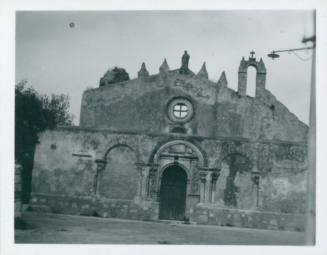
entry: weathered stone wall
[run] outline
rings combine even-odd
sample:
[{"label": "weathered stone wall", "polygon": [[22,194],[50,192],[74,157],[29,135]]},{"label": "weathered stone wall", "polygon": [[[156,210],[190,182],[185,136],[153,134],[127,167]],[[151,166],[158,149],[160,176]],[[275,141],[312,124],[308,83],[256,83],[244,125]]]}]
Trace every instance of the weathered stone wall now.
[{"label": "weathered stone wall", "polygon": [[[156,163],[160,169],[173,162],[181,164],[188,170],[189,182],[186,216],[199,220],[194,212],[199,203],[213,210],[218,206],[226,209],[253,210],[260,212],[269,212],[295,214],[303,214],[305,210],[305,204],[306,188],[305,184],[307,160],[306,143],[283,142],[265,139],[253,141],[249,139],[228,138],[215,139],[196,136],[169,134],[142,134],[115,132],[108,130],[92,130],[77,128],[60,128],[53,131],[47,131],[42,134],[36,150],[33,174],[33,205],[48,206],[53,212],[79,213],[83,214],[84,210],[95,212],[101,215],[111,215],[111,210],[118,212],[124,211],[123,215],[130,215],[127,211],[137,208],[137,214],[143,214],[145,204],[151,204],[150,208],[157,208],[157,192],[160,187],[158,182],[153,194],[139,194],[141,175],[136,163],[152,164]],[[220,169],[220,174],[217,181],[215,195],[202,201],[199,164],[208,169]],[[186,151],[191,162],[181,154],[185,147],[178,146],[178,141],[185,142],[193,145],[194,149],[190,148]],[[167,155],[154,163],[158,151],[164,145],[177,141],[176,146],[161,150],[161,155]],[[256,166],[260,176],[258,188],[254,183],[252,173]],[[104,169],[99,172],[97,160],[102,160],[106,162]],[[178,159],[171,159],[169,155],[180,155]],[[151,209],[152,218],[158,216],[153,216],[158,209]],[[109,204],[106,208],[101,208],[100,203]],[[160,171],[154,175],[160,178]],[[137,218],[151,217],[142,215]],[[64,196],[66,202],[60,202]],[[81,204],[73,202],[77,199]],[[143,185],[150,185],[143,181]]]},{"label": "weathered stone wall", "polygon": [[305,215],[301,214],[289,214],[277,213],[266,211],[245,210],[228,208],[223,208],[215,207],[215,208],[198,205],[192,213],[191,217],[191,221],[197,222],[198,224],[228,226],[233,227],[254,228],[274,230],[300,231],[304,231],[305,227]]},{"label": "weathered stone wall", "polygon": [[187,98],[192,102],[194,109],[194,117],[184,125],[188,135],[196,135],[210,137],[224,136],[229,137],[242,137],[254,139],[273,139],[287,141],[307,141],[307,126],[300,121],[266,89],[260,87],[260,97],[253,98],[239,93],[227,87],[227,81],[223,84],[217,84],[203,77],[195,75],[191,72],[187,74],[179,74],[178,70],[168,72],[164,77],[160,74],[119,83],[85,91],[83,95],[80,123],[81,127],[98,128],[109,128],[116,131],[129,131],[145,133],[170,133],[174,123],[167,117],[167,104],[173,98],[178,96]]},{"label": "weathered stone wall", "polygon": [[109,199],[98,197],[93,197],[77,196],[71,197],[63,195],[54,195],[34,193],[30,203],[30,209],[38,211],[65,214],[69,214],[87,216],[106,217],[145,220],[156,220],[158,213],[158,204],[147,202],[139,203],[128,200]]},{"label": "weathered stone wall", "polygon": [[[94,144],[92,144],[92,134],[88,133],[55,132],[47,131],[40,136],[41,143],[38,144],[35,155],[32,183],[32,191],[37,191],[38,193],[53,194],[59,194],[71,196],[75,196],[82,195],[87,196],[93,194],[93,179],[96,168],[92,154],[94,155]],[[74,153],[89,155],[83,157],[73,156]]]},{"label": "weathered stone wall", "polygon": [[299,120],[267,90],[262,90],[262,98],[252,98],[248,96],[241,97],[234,91],[228,88],[222,88],[218,94],[216,120],[217,118],[217,126],[215,135],[218,136],[244,137],[254,139],[272,139],[286,141],[307,141],[307,126]]},{"label": "weathered stone wall", "polygon": [[82,127],[103,128],[109,128],[116,131],[129,131],[145,133],[168,133],[172,130],[173,122],[168,118],[167,111],[167,105],[171,98],[181,96],[191,99],[196,111],[194,115],[193,121],[185,124],[188,134],[202,135],[213,134],[215,127],[204,123],[214,123],[214,101],[216,88],[207,80],[200,79],[195,76],[192,76],[181,79],[178,73],[172,71],[171,76],[164,79],[158,75],[153,76],[146,79],[139,79],[90,90],[84,92],[82,104],[80,124]]},{"label": "weathered stone wall", "polygon": [[14,212],[15,218],[17,218],[21,217],[22,209],[22,167],[19,163],[15,162],[15,177],[14,175],[15,187],[14,185],[15,191],[14,196],[15,208]]},{"label": "weathered stone wall", "polygon": [[[221,169],[220,174],[216,184],[215,205],[226,206],[224,199],[228,190],[228,181],[232,178],[232,189],[235,189],[233,196],[235,196],[236,203],[235,207],[242,209],[251,209],[290,213],[305,213],[306,185],[307,153],[306,143],[288,143],[276,141],[259,140],[255,143],[250,140],[241,140],[228,141],[206,140],[201,143],[202,148],[207,152],[209,167]],[[257,200],[257,188],[252,179],[252,173],[256,168],[260,175],[259,184],[259,196]],[[237,158],[232,161],[230,155],[237,155]],[[231,168],[234,168],[236,172],[231,175]]]},{"label": "weathered stone wall", "polygon": [[104,170],[100,173],[101,175],[99,179],[99,195],[108,198],[129,200],[133,200],[137,192],[139,174],[136,170],[135,164],[137,163],[135,153],[129,148],[125,146],[117,146],[108,153],[106,157],[106,166]]}]

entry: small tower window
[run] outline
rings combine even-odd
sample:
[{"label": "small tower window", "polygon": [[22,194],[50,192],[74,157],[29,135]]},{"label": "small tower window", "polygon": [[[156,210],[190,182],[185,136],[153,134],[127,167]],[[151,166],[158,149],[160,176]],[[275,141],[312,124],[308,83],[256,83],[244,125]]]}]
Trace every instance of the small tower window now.
[{"label": "small tower window", "polygon": [[173,113],[176,118],[182,119],[186,117],[188,113],[188,106],[187,108],[186,104],[182,103],[178,103],[174,105],[173,109]]},{"label": "small tower window", "polygon": [[254,66],[250,66],[248,67],[247,78],[247,88],[246,95],[250,96],[251,97],[255,97],[256,81],[257,71],[255,67]]}]

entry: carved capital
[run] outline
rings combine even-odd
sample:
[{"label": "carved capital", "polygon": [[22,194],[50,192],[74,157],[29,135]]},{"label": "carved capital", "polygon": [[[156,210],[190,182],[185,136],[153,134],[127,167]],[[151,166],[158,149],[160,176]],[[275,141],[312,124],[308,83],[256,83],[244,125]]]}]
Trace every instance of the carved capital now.
[{"label": "carved capital", "polygon": [[151,168],[149,171],[149,176],[150,178],[155,177],[156,174],[158,169],[156,168]]},{"label": "carved capital", "polygon": [[260,176],[260,172],[258,171],[252,171],[251,174],[251,178],[253,182],[255,185],[259,185]]},{"label": "carved capital", "polygon": [[215,184],[218,179],[220,175],[220,172],[214,172],[211,174],[212,180],[211,178],[212,183],[214,183]]},{"label": "carved capital", "polygon": [[205,183],[207,179],[207,174],[209,173],[205,172],[201,171],[200,173],[199,171],[199,177],[201,182],[204,183]]},{"label": "carved capital", "polygon": [[144,176],[151,173],[151,170],[156,172],[156,168],[149,168],[154,165],[152,165],[141,162],[136,162],[138,163],[135,163],[137,171],[138,171],[141,176]]},{"label": "carved capital", "polygon": [[100,172],[104,170],[106,165],[106,161],[101,159],[96,159],[95,162],[97,165],[97,172]]}]

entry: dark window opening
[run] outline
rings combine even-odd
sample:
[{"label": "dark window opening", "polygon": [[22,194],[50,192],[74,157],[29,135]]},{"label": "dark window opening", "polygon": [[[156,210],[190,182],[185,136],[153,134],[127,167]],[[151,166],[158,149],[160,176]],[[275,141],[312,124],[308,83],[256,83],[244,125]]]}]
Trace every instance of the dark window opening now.
[{"label": "dark window opening", "polygon": [[176,133],[186,134],[187,132],[185,128],[183,127],[174,127],[171,131],[171,132]]}]

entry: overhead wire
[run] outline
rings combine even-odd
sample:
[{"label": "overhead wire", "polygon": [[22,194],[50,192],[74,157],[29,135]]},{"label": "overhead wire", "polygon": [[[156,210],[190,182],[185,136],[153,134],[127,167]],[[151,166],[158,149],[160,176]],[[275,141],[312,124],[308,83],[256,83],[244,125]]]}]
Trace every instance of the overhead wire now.
[{"label": "overhead wire", "polygon": [[312,55],[308,56],[310,57],[304,58],[297,53],[295,52],[297,51],[290,51],[289,54],[292,53],[299,59],[302,61],[307,61],[311,59],[312,59]]}]

